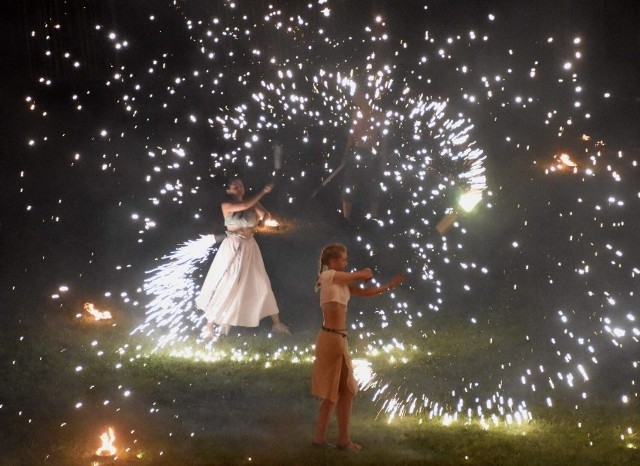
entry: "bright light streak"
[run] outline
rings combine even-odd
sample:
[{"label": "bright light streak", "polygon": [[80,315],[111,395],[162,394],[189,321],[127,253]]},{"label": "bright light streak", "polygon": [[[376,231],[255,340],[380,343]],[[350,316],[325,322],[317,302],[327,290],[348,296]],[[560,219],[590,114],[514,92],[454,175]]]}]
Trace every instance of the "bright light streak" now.
[{"label": "bright light streak", "polygon": [[467,212],[470,212],[477,204],[482,198],[482,194],[479,192],[468,192],[461,195],[459,203],[462,208]]}]

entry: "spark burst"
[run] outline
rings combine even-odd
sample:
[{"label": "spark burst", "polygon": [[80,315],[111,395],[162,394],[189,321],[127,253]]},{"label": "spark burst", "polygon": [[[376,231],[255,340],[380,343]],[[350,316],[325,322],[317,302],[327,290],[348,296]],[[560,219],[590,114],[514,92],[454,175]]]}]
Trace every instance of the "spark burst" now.
[{"label": "spark burst", "polygon": [[[290,204],[304,203],[308,181],[327,176],[339,165],[340,134],[349,126],[351,96],[357,77],[364,77],[371,101],[383,115],[379,122],[390,135],[389,160],[379,189],[390,202],[373,220],[374,230],[358,233],[357,239],[372,257],[391,251],[401,257],[422,300],[401,292],[373,317],[357,316],[351,328],[366,349],[355,349],[373,358],[390,345],[402,354],[409,348],[394,333],[429,334],[428,313],[447,309],[447,297],[459,293],[473,301],[474,291],[487,285],[491,267],[482,265],[476,247],[461,219],[442,239],[433,233],[436,224],[467,193],[486,201],[478,206],[484,213],[512,201],[486,188],[485,155],[474,135],[476,121],[497,121],[504,151],[529,156],[541,147],[529,133],[566,141],[591,118],[589,101],[580,80],[583,40],[577,38],[567,47],[550,37],[536,53],[562,55],[548,70],[537,57],[507,46],[497,66],[469,65],[485,44],[490,44],[494,15],[476,30],[439,36],[426,30],[416,39],[392,33],[382,16],[370,17],[360,29],[343,35],[332,26],[342,18],[338,6],[325,0],[294,7],[221,2],[202,10],[177,0],[174,4],[192,46],[190,60],[181,60],[183,49],[155,45],[146,56],[128,56],[127,32],[105,32],[105,41],[122,55],[105,85],[105,99],[116,103],[126,118],[121,126],[99,127],[85,149],[75,152],[71,164],[92,163],[108,177],[118,178],[130,163],[122,158],[116,141],[129,140],[147,187],[126,205],[146,214],[135,216],[140,243],[180,207],[191,210],[192,218],[199,219],[208,200],[200,196],[207,175],[215,178],[242,170],[259,172],[271,162],[265,154],[274,140],[286,140],[287,157],[282,167],[286,197]],[[523,328],[523,343],[530,352],[519,361],[499,357],[488,371],[502,374],[493,388],[469,381],[455,383],[448,397],[428,396],[421,384],[406,389],[377,377],[371,362],[359,381],[390,416],[425,412],[449,422],[462,416],[506,422],[529,419],[526,403],[506,394],[513,391],[521,398],[552,400],[557,387],[582,388],[579,398],[588,398],[589,384],[602,357],[623,358],[627,384],[616,391],[622,401],[637,396],[634,379],[638,362],[624,355],[627,347],[637,348],[639,333],[634,310],[638,302],[633,290],[640,271],[627,244],[609,239],[623,232],[633,237],[626,215],[635,210],[640,196],[623,183],[623,175],[638,173],[634,157],[585,145],[569,180],[536,177],[530,192],[543,195],[521,207],[504,208],[521,223],[499,247],[506,260],[519,261],[504,287],[518,293],[527,284],[545,294],[558,293],[559,298],[543,304],[536,333]],[[190,277],[211,250],[211,236],[189,241],[168,257],[169,263],[154,270],[144,289],[153,295],[146,323],[140,328],[161,347],[188,340],[199,320],[190,303],[196,284]],[[549,243],[536,243],[535,223],[552,218]],[[69,97],[78,113],[92,103],[89,93],[78,92]],[[49,144],[47,134],[35,134],[27,142],[31,149]],[[40,98],[29,96],[25,102],[30,111],[41,110]],[[218,141],[217,150],[203,157],[206,138]],[[39,79],[45,88],[56,84],[50,76]],[[103,154],[91,163],[81,153]],[[568,184],[575,198],[563,194]],[[473,306],[468,319],[477,323]],[[557,352],[545,351],[549,342]]]},{"label": "spark burst", "polygon": [[199,239],[186,242],[167,256],[163,257],[164,263],[149,272],[151,276],[145,280],[144,288],[146,293],[154,298],[147,305],[147,314],[145,323],[136,328],[133,333],[141,332],[153,339],[157,338],[155,350],[171,345],[189,340],[191,336],[190,331],[194,328],[203,327],[203,315],[196,310],[194,303],[195,297],[198,291],[198,283],[192,276],[198,268],[207,258],[216,243],[215,235],[203,235]]}]

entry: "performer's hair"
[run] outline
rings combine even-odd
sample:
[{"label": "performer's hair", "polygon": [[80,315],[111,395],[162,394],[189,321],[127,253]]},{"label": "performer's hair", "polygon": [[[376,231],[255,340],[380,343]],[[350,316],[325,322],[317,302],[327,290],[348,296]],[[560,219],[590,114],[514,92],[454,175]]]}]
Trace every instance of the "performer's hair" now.
[{"label": "performer's hair", "polygon": [[[242,182],[242,179],[238,176],[234,176],[230,178],[226,184],[225,189],[226,192],[229,188],[234,182],[238,181]],[[244,211],[236,211],[231,214],[232,217],[236,219],[245,217],[244,216]],[[232,199],[232,196],[227,192],[227,197],[228,201]]]},{"label": "performer's hair", "polygon": [[320,288],[319,277],[322,272],[328,269],[328,264],[330,260],[340,257],[341,254],[346,253],[347,249],[346,246],[340,243],[333,243],[324,247],[322,250],[319,262],[319,266],[318,275],[316,281],[315,291],[317,292]]},{"label": "performer's hair", "polygon": [[[232,184],[238,181],[242,182],[242,179],[238,176],[232,176],[234,177],[230,177],[225,184],[225,192],[228,191]],[[230,198],[232,196],[227,193],[227,194]]]}]

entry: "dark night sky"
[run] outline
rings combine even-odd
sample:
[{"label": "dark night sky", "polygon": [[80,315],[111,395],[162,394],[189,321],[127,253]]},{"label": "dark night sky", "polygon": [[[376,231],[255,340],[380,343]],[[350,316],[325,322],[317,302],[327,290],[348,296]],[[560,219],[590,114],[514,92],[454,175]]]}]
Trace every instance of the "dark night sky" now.
[{"label": "dark night sky", "polygon": [[[135,245],[122,249],[122,240],[129,232],[117,232],[105,227],[118,214],[112,205],[127,183],[135,186],[135,172],[121,174],[117,181],[107,178],[83,184],[76,178],[66,178],[55,156],[50,154],[37,158],[25,150],[26,132],[37,121],[25,110],[24,95],[39,91],[55,108],[57,93],[64,96],[76,88],[94,88],[93,109],[101,109],[100,88],[118,63],[117,56],[104,49],[99,34],[89,26],[96,22],[105,22],[130,33],[134,47],[144,54],[157,45],[138,18],[148,16],[149,2],[138,1],[64,2],[65,7],[48,0],[12,1],[2,13],[0,27],[6,37],[2,42],[3,65],[1,118],[2,164],[0,170],[2,189],[0,233],[6,256],[12,263],[24,261],[25,251],[38,251],[37,256],[51,248],[74,249],[80,236],[84,238],[77,264],[84,262],[89,250],[103,255],[117,248],[121,254],[149,254],[153,248],[152,240],[141,253]],[[550,0],[538,1],[431,1],[427,10],[416,16],[415,10],[405,6],[423,2],[371,2],[344,0],[336,3],[336,9],[351,20],[351,27],[359,27],[359,12],[382,11],[391,18],[392,30],[422,32],[426,23],[435,34],[447,32],[454,24],[459,31],[494,12],[500,19],[500,26],[492,30],[493,40],[516,45],[526,49],[534,37],[545,38],[547,33],[568,41],[577,34],[583,34],[589,41],[585,79],[592,87],[614,89],[615,101],[597,113],[591,125],[604,136],[614,137],[620,144],[637,147],[637,125],[640,102],[640,28],[640,1],[611,1]],[[67,63],[42,59],[43,43],[28,39],[29,30],[40,28],[45,14],[55,14],[69,32],[64,41],[55,43],[62,50],[71,43],[85,65],[80,73],[70,70]],[[31,203],[55,206],[55,196],[63,195],[67,200],[76,189],[83,193],[62,208],[72,210],[76,219],[89,219],[63,228],[48,228],[32,215],[25,215],[25,205]],[[503,154],[487,164],[510,175],[502,183],[519,184],[513,174],[523,162],[507,160],[508,156]],[[169,30],[175,28],[174,41],[188,43],[183,26],[167,12],[168,6],[154,10]],[[475,67],[489,69],[500,58],[488,51],[476,57]],[[53,90],[43,90],[36,80],[43,74],[51,75],[57,83]],[[23,194],[18,192],[23,185],[17,177],[21,169],[33,175]],[[95,110],[87,118],[107,121],[109,116]],[[181,226],[185,219],[178,215],[173,218],[174,226]],[[60,122],[48,121],[53,133]],[[4,268],[3,280],[12,273],[10,268]],[[71,254],[67,266],[77,263]],[[187,63],[189,58],[186,54],[182,59]],[[175,240],[182,234],[178,229]]]}]

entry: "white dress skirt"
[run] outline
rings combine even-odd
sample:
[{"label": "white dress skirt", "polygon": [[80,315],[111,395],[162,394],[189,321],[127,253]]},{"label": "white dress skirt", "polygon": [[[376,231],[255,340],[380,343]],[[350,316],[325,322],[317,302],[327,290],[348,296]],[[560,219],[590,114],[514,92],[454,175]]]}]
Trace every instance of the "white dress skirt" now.
[{"label": "white dress skirt", "polygon": [[229,233],[227,237],[222,241],[210,267],[199,295],[195,301],[197,308],[203,310],[208,321],[220,325],[225,325],[251,327],[257,327],[262,318],[279,313],[275,297],[267,274],[259,247],[253,236],[245,237]]}]

